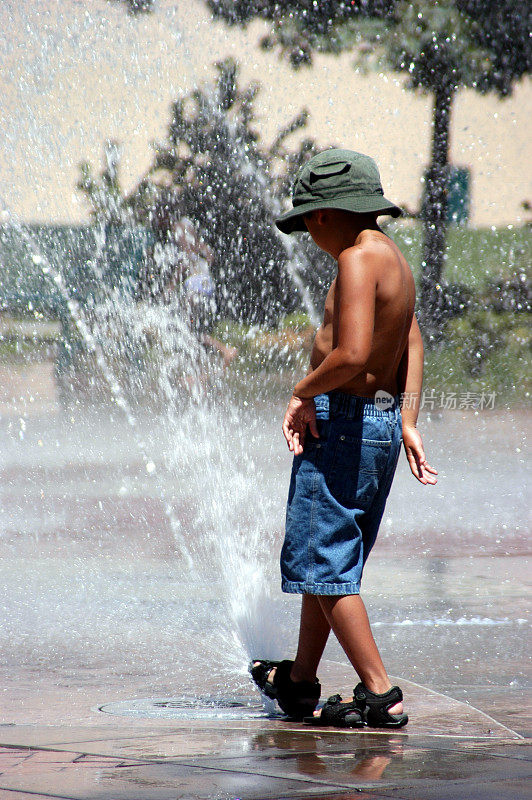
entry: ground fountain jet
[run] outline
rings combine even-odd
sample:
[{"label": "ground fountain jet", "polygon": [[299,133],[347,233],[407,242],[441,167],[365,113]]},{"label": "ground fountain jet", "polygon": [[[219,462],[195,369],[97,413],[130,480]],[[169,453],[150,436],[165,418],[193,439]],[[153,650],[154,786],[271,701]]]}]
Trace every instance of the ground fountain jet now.
[{"label": "ground fountain jet", "polygon": [[[95,250],[86,267],[101,291],[86,302],[78,298],[69,285],[59,255],[50,259],[28,229],[9,214],[12,223],[28,250],[38,255],[36,265],[56,293],[89,354],[113,404],[122,411],[147,473],[157,488],[156,493],[173,539],[172,563],[188,597],[194,597],[199,588],[211,585],[218,631],[216,641],[206,647],[207,672],[218,671],[220,685],[247,685],[247,661],[258,653],[276,659],[283,655],[275,614],[263,612],[271,606],[271,554],[276,547],[275,535],[281,523],[274,499],[263,492],[264,479],[254,452],[253,412],[232,397],[219,363],[209,357],[192,332],[177,293],[173,303],[139,302],[128,293],[105,288],[106,259],[109,251],[109,231],[104,224],[94,226]],[[250,161],[235,131],[227,130],[240,173],[250,177],[257,193],[265,198],[273,218],[281,209],[268,188],[266,175]],[[287,271],[314,324],[317,318],[311,297],[300,276],[294,246],[274,229],[288,255]],[[153,428],[161,430],[162,446],[145,435],[147,405],[154,411]],[[213,116],[221,113],[214,95],[208,109]],[[186,519],[179,507],[187,505]],[[160,259],[171,257],[163,252]],[[156,529],[149,536],[159,536]]]},{"label": "ground fountain jet", "polygon": [[[271,504],[261,496],[262,476],[254,456],[249,427],[249,413],[232,399],[220,364],[209,357],[190,328],[179,293],[172,304],[138,302],[123,292],[108,290],[88,303],[80,303],[69,289],[60,264],[53,264],[28,229],[10,214],[13,226],[30,251],[38,256],[33,261],[58,294],[95,365],[113,403],[123,412],[146,471],[157,486],[157,493],[174,541],[173,563],[186,582],[191,597],[199,587],[211,584],[218,609],[219,639],[224,642],[223,660],[218,652],[210,653],[220,672],[226,675],[226,684],[246,682],[246,663],[258,651],[278,658],[280,654],[275,619],[262,613],[271,602],[269,577],[265,570],[265,560],[274,547]],[[96,243],[95,256],[88,265],[98,283],[103,286],[106,249],[104,225],[95,230]],[[148,444],[144,433],[146,406],[154,411],[154,427],[160,429],[166,444],[158,450],[156,437]],[[187,486],[187,501],[192,511],[184,523],[176,509],[182,498],[171,489],[172,475],[181,487]]]},{"label": "ground fountain jet", "polygon": [[[259,651],[274,659],[281,655],[275,618],[262,612],[270,603],[270,578],[266,568],[281,521],[274,502],[262,492],[263,482],[249,435],[250,411],[231,398],[218,364],[213,364],[192,334],[178,304],[139,303],[121,292],[101,292],[97,299],[85,304],[71,294],[60,268],[40,255],[39,267],[62,298],[62,302],[104,382],[115,405],[124,413],[147,471],[159,488],[158,495],[174,540],[174,565],[193,597],[198,587],[214,582],[219,635],[223,642],[224,656],[211,652],[207,658],[232,680],[247,677],[246,662]],[[278,209],[267,189],[266,178],[250,161],[234,135],[231,143],[240,172],[250,174],[257,193],[263,193],[270,205],[272,219]],[[95,228],[95,254],[86,265],[101,288],[109,235],[104,225]],[[160,449],[144,435],[142,416],[146,399],[157,412],[157,422],[165,442]],[[317,319],[312,301],[299,275],[292,252],[288,269],[313,321]],[[40,250],[27,230],[18,225],[23,240],[33,252]],[[220,112],[214,97],[208,112],[214,115]],[[183,502],[187,507],[186,520],[175,507]],[[179,487],[172,489],[172,477]]]},{"label": "ground fountain jet", "polygon": [[[60,268],[51,263],[28,228],[15,218],[3,202],[5,211],[13,227],[34,255],[33,262],[52,285],[53,291],[59,294],[67,309],[73,324],[79,333],[88,352],[94,356],[101,377],[104,381],[113,402],[123,413],[133,433],[136,445],[141,455],[148,474],[157,475],[157,466],[152,453],[148,451],[138,429],[138,421],[130,401],[117,376],[112,370],[107,355],[111,332],[94,322],[99,319],[101,324],[105,318],[109,320],[109,301],[98,306],[93,305],[92,309],[95,313],[92,320],[75,297],[69,291]],[[176,545],[192,568],[192,562],[186,548],[179,542],[182,538],[181,524],[163,494],[161,494],[161,501],[169,523],[176,539]],[[117,318],[117,310],[123,314],[124,310],[120,303],[125,304],[134,324],[134,307],[123,298],[111,306]],[[103,280],[102,270],[97,268],[98,258],[90,262],[98,280]],[[101,258],[104,249],[102,239],[97,236],[98,252]],[[115,323],[113,335],[122,335],[126,333],[125,329],[118,331]]]}]

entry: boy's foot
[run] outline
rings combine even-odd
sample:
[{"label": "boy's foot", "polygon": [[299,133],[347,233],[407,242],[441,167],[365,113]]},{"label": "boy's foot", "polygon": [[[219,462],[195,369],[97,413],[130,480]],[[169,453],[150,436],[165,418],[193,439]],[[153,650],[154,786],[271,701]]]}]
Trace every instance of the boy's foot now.
[{"label": "boy's foot", "polygon": [[[266,676],[266,682],[273,687],[273,681],[277,670],[277,666],[274,666],[275,662],[268,662],[271,664],[271,668],[265,670]],[[256,670],[266,663],[263,661],[255,661],[251,663],[250,671],[253,676],[253,670]],[[254,677],[255,682],[257,682]]]},{"label": "boy's foot", "polygon": [[277,664],[280,662],[270,662],[263,660],[258,660],[250,663],[249,667],[249,671],[255,683],[262,692],[272,699],[275,699],[273,682],[277,669]]},{"label": "boy's foot", "polygon": [[[277,669],[275,662],[268,662],[271,666],[266,675],[266,683],[273,689],[275,676]],[[403,703],[400,701],[387,709],[388,714],[393,715],[403,715]],[[252,669],[256,669],[267,662],[256,661],[252,663]],[[354,696],[349,700],[341,701],[341,704],[348,706],[353,704],[354,700]],[[318,709],[313,712],[313,716],[319,718],[322,712],[322,709]],[[362,687],[364,685],[360,684],[358,685]],[[273,697],[269,693],[268,696]],[[374,695],[377,697],[380,695]]]},{"label": "boy's foot", "polygon": [[[256,670],[262,666],[267,664],[271,665],[269,669],[266,670],[267,673],[266,678],[266,683],[273,687],[276,673],[279,662],[253,661],[255,662],[251,662],[250,669],[251,674],[252,670]],[[300,681],[309,680],[302,677],[292,682],[299,683]],[[291,680],[293,680],[291,676],[293,672],[293,666],[290,675]],[[254,677],[255,682],[258,685],[257,681]],[[311,683],[314,681],[310,681]]]},{"label": "boy's foot", "polygon": [[[398,715],[403,713],[403,705],[401,702],[396,704],[389,709],[388,708],[388,713],[394,715]],[[318,709],[313,712],[313,716],[319,717],[322,709]],[[342,700],[342,704],[349,704],[353,702],[353,697],[349,700]]]},{"label": "boy's foot", "polygon": [[361,681],[354,689],[354,699],[363,714],[367,724],[371,727],[398,728],[407,724],[408,716],[403,713],[403,695],[400,687],[394,686],[382,693],[378,694],[368,689]]},{"label": "boy's foot", "polygon": [[[379,694],[370,691],[360,682],[355,689],[352,699],[345,701],[338,695],[331,696],[322,709],[315,711],[312,718],[304,719],[311,724],[318,724],[322,713],[324,713],[323,725],[335,725],[341,727],[355,727],[366,724],[371,727],[399,728],[407,724],[408,716],[403,713],[402,692],[398,686],[392,687],[386,692]],[[356,719],[357,710],[361,718],[360,724]]]},{"label": "boy's foot", "polygon": [[341,696],[338,694],[330,697],[319,711],[314,712],[313,717],[305,717],[303,721],[308,724],[319,726],[332,726],[342,728],[357,728],[362,727],[366,724],[363,716],[354,700],[343,702]]},{"label": "boy's foot", "polygon": [[294,662],[286,660],[281,662],[262,660],[255,660],[249,665],[249,670],[255,683],[262,692],[271,699],[275,699],[284,713],[296,719],[301,719],[312,712],[318,703],[321,691],[321,687],[316,677],[313,681],[304,680],[298,681],[292,680],[291,673]]},{"label": "boy's foot", "polygon": [[[397,703],[387,711],[391,714],[394,715],[403,714],[403,703]],[[318,717],[320,716],[322,709],[318,709],[313,712],[313,716]],[[342,703],[347,705],[353,702],[352,698],[349,700],[342,701]]]}]

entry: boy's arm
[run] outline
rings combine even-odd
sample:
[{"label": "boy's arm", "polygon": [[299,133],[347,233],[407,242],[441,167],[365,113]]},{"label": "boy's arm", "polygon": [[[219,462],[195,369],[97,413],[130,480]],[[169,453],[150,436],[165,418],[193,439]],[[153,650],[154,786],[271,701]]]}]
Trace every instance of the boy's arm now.
[{"label": "boy's arm", "polygon": [[319,394],[328,392],[343,385],[363,369],[370,355],[374,325],[376,286],[376,276],[372,256],[350,248],[339,255],[338,262],[338,275],[336,281],[335,301],[338,311],[338,324],[337,345],[323,360],[316,369],[305,376],[295,387],[292,395],[303,400],[310,399]]},{"label": "boy's arm", "polygon": [[423,378],[424,351],[421,333],[415,315],[413,315],[409,334],[403,355],[398,369],[397,378],[398,391],[402,399],[402,406],[401,413],[403,426],[416,426],[418,416]]},{"label": "boy's arm", "polygon": [[341,386],[363,369],[371,353],[374,324],[376,289],[376,271],[373,257],[351,248],[339,255],[335,294],[335,314],[337,318],[337,345],[323,360],[316,369],[312,370],[296,385],[283,422],[283,431],[290,450],[296,455],[302,454],[307,425],[312,435],[318,437],[313,397]]},{"label": "boy's arm", "polygon": [[398,390],[402,398],[402,406],[401,410],[403,434],[403,441],[407,458],[413,475],[423,484],[436,484],[437,471],[430,466],[426,460],[421,436],[416,426],[419,409],[423,376],[423,342],[417,321],[414,314],[407,342],[399,367],[397,376]]}]

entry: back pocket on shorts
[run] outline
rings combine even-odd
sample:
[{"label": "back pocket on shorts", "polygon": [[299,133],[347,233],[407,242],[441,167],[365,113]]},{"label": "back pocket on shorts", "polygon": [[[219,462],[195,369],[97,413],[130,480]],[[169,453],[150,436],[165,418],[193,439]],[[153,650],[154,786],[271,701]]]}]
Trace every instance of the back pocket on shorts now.
[{"label": "back pocket on shorts", "polygon": [[[390,425],[367,426],[361,422],[356,431],[352,429],[357,423],[350,424],[351,432],[339,429],[327,477],[327,484],[333,496],[349,507],[368,507],[379,488],[379,480],[386,470],[392,442]],[[377,436],[382,438],[369,438]]]}]

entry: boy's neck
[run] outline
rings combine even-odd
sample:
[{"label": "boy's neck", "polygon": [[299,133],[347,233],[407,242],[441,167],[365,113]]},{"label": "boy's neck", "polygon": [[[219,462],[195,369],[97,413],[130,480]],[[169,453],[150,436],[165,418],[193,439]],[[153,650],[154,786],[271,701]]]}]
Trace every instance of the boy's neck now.
[{"label": "boy's neck", "polygon": [[370,221],[359,224],[350,225],[344,229],[338,230],[338,235],[333,243],[332,248],[329,252],[336,260],[342,252],[350,247],[360,245],[365,237],[372,234],[376,234],[385,235],[376,222]]},{"label": "boy's neck", "polygon": [[386,236],[377,224],[377,215],[373,213],[357,213],[336,209],[319,209],[310,213],[304,217],[307,229],[316,244],[323,250],[337,260],[339,256],[344,250],[362,243],[365,236]]}]

